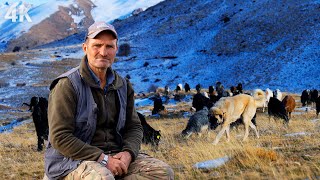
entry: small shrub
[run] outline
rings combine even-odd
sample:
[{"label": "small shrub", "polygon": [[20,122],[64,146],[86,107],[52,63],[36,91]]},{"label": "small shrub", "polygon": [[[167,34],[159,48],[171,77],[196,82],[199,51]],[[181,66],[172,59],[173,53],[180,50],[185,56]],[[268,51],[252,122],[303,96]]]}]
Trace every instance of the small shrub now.
[{"label": "small shrub", "polygon": [[153,82],[158,82],[162,80],[159,79],[157,79]]},{"label": "small shrub", "polygon": [[13,52],[19,52],[21,49],[21,47],[19,46],[15,46],[12,51]]},{"label": "small shrub", "polygon": [[222,17],[222,21],[225,23],[229,22],[230,20],[230,18],[226,15]]},{"label": "small shrub", "polygon": [[0,88],[7,87],[9,86],[9,83],[2,81],[0,81]]},{"label": "small shrub", "polygon": [[148,92],[156,92],[156,91],[158,87],[159,86],[157,86],[153,84],[152,83],[148,89]]},{"label": "small shrub", "polygon": [[168,69],[172,69],[174,67],[178,65],[178,63],[172,63],[168,68]]},{"label": "small shrub", "polygon": [[119,49],[118,56],[129,56],[129,55],[131,52],[131,48],[129,44],[127,43],[120,45]]}]

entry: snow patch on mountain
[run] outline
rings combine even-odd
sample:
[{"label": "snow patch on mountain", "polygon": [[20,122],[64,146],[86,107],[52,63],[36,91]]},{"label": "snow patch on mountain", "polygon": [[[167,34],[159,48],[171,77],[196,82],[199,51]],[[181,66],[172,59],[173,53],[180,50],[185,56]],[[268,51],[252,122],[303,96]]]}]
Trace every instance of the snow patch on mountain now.
[{"label": "snow patch on mountain", "polygon": [[92,2],[97,6],[92,9],[92,16],[95,21],[102,21],[111,22],[111,21],[120,17],[125,16],[131,13],[136,9],[141,8],[145,10],[147,8],[155,5],[164,0],[108,0],[107,4],[106,1],[102,0],[92,0]]},{"label": "snow patch on mountain", "polygon": [[35,25],[36,25],[54,13],[59,10],[59,6],[64,6],[64,7],[68,6],[73,3],[73,1],[67,0],[51,0],[44,2],[40,3],[39,1],[26,0],[22,2],[24,3],[31,4],[31,9],[29,9],[28,14],[33,22],[28,22],[28,21],[24,19],[23,23],[18,21],[13,23],[11,19],[4,19],[5,15],[14,1],[10,2],[8,2],[8,5],[3,5],[0,10],[1,14],[0,15],[0,30],[1,28],[0,39],[2,41],[8,41],[14,38],[20,37],[19,36],[23,33],[28,32],[29,29]]}]

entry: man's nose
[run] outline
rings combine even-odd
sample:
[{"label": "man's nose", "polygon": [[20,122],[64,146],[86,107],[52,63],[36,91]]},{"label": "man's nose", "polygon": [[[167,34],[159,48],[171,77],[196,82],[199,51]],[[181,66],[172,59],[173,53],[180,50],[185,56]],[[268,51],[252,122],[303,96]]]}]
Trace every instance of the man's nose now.
[{"label": "man's nose", "polygon": [[100,50],[100,53],[102,56],[106,56],[108,53],[108,51],[106,47],[104,46],[102,46]]}]

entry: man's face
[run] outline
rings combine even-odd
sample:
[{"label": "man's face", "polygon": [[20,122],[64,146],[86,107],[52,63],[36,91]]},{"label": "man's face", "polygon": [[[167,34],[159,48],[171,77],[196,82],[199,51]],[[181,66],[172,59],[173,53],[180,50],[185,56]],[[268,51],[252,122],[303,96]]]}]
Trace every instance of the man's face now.
[{"label": "man's face", "polygon": [[100,32],[94,39],[90,39],[90,38],[84,43],[83,44],[83,50],[87,56],[88,62],[89,65],[91,69],[96,70],[96,69],[103,70],[107,69],[109,67],[113,64],[114,60],[117,50],[117,39],[115,39],[113,35],[107,32]]}]

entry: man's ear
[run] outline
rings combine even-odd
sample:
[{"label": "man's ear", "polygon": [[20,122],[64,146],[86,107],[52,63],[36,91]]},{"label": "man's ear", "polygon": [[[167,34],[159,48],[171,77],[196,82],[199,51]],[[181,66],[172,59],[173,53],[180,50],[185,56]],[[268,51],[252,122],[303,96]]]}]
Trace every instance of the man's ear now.
[{"label": "man's ear", "polygon": [[118,43],[117,41],[116,46],[116,53],[118,53],[119,48]]},{"label": "man's ear", "polygon": [[88,47],[86,42],[82,44],[82,48],[85,54],[86,54],[87,50]]}]

